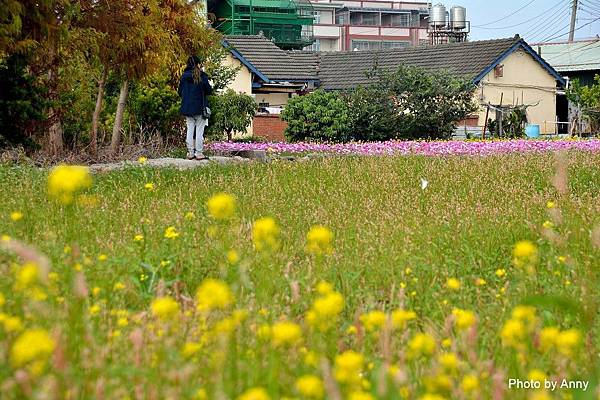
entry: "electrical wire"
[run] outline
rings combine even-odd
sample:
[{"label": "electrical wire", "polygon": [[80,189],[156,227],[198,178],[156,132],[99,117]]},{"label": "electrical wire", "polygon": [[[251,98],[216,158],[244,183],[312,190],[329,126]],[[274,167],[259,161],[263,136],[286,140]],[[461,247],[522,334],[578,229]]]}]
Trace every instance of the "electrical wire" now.
[{"label": "electrical wire", "polygon": [[548,42],[561,37],[572,32],[575,32],[585,27],[590,25],[596,21],[600,20],[600,17],[598,17],[593,20],[574,29],[572,31],[570,30],[565,33],[560,34],[560,35],[549,38],[550,39],[547,38],[543,41]]},{"label": "electrical wire", "polygon": [[470,27],[474,28],[490,30],[501,30],[508,29],[523,25],[539,18],[543,16],[547,13],[551,11],[562,4],[563,4],[563,0],[561,0],[553,6],[540,14],[523,22],[508,26],[495,28],[497,27],[486,27],[477,25],[473,25]]},{"label": "electrical wire", "polygon": [[534,38],[546,34],[546,32],[554,27],[556,23],[558,23],[568,16],[570,12],[567,6],[562,8],[564,9],[559,9],[543,23],[530,29],[523,34],[524,37],[529,37]]},{"label": "electrical wire", "polygon": [[516,14],[524,9],[537,0],[532,0],[520,8],[508,15],[497,20],[487,23],[479,25],[478,26],[478,27],[482,27],[491,25],[504,20]]},{"label": "electrical wire", "polygon": [[586,7],[595,11],[600,12],[600,4],[596,4],[591,2],[588,3],[587,1],[580,0],[580,4],[583,5],[587,6]]}]

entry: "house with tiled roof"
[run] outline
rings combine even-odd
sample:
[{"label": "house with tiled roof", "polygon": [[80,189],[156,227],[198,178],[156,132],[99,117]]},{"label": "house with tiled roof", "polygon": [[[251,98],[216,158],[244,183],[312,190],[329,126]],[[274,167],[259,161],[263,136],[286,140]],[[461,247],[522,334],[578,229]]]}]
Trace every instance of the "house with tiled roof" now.
[{"label": "house with tiled roof", "polygon": [[226,37],[224,44],[230,51],[229,63],[240,66],[240,72],[231,86],[234,90],[252,94],[263,110],[268,110],[284,107],[290,97],[320,88],[327,90],[350,90],[372,82],[367,73],[375,68],[383,70],[395,70],[399,65],[414,66],[430,71],[443,70],[470,81],[477,86],[476,99],[481,106],[479,113],[463,123],[472,131],[483,131],[488,110],[504,106],[528,105],[527,114],[529,123],[540,125],[541,134],[554,134],[557,130],[556,107],[557,96],[566,84],[564,78],[520,37],[492,40],[444,44],[433,46],[346,52],[317,52],[283,51],[263,36],[236,36]]}]

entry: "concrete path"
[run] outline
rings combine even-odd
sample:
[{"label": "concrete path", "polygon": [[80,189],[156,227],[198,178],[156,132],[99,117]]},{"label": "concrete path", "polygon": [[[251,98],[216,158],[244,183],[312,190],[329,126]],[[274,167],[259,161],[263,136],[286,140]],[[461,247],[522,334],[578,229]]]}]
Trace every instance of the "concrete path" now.
[{"label": "concrete path", "polygon": [[[196,168],[217,164],[221,165],[236,164],[250,162],[250,159],[237,156],[230,157],[220,156],[212,156],[207,160],[190,160],[178,158],[164,158],[148,159],[144,165],[148,167],[172,167],[181,170]],[[130,161],[123,161],[123,162],[100,164],[94,164],[90,165],[90,170],[97,172],[103,172],[117,170],[125,168],[129,166],[139,166],[138,162]]]}]

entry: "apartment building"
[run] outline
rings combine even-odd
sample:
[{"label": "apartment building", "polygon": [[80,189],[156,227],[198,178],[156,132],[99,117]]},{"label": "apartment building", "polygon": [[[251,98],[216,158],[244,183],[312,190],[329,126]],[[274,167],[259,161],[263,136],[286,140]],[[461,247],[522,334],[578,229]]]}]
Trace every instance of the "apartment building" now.
[{"label": "apartment building", "polygon": [[429,5],[424,1],[410,2],[404,1],[370,0],[366,1],[354,0],[311,0],[314,11],[314,43],[304,49],[318,51],[342,51],[384,49],[414,46],[428,42]]}]

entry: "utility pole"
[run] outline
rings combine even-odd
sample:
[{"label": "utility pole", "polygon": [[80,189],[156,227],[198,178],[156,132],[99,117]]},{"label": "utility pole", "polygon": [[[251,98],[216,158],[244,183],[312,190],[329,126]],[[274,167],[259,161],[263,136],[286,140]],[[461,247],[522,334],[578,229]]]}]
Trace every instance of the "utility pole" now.
[{"label": "utility pole", "polygon": [[573,2],[572,9],[570,26],[569,37],[568,42],[570,43],[574,41],[574,36],[576,20],[578,5],[578,0],[572,0]]}]

